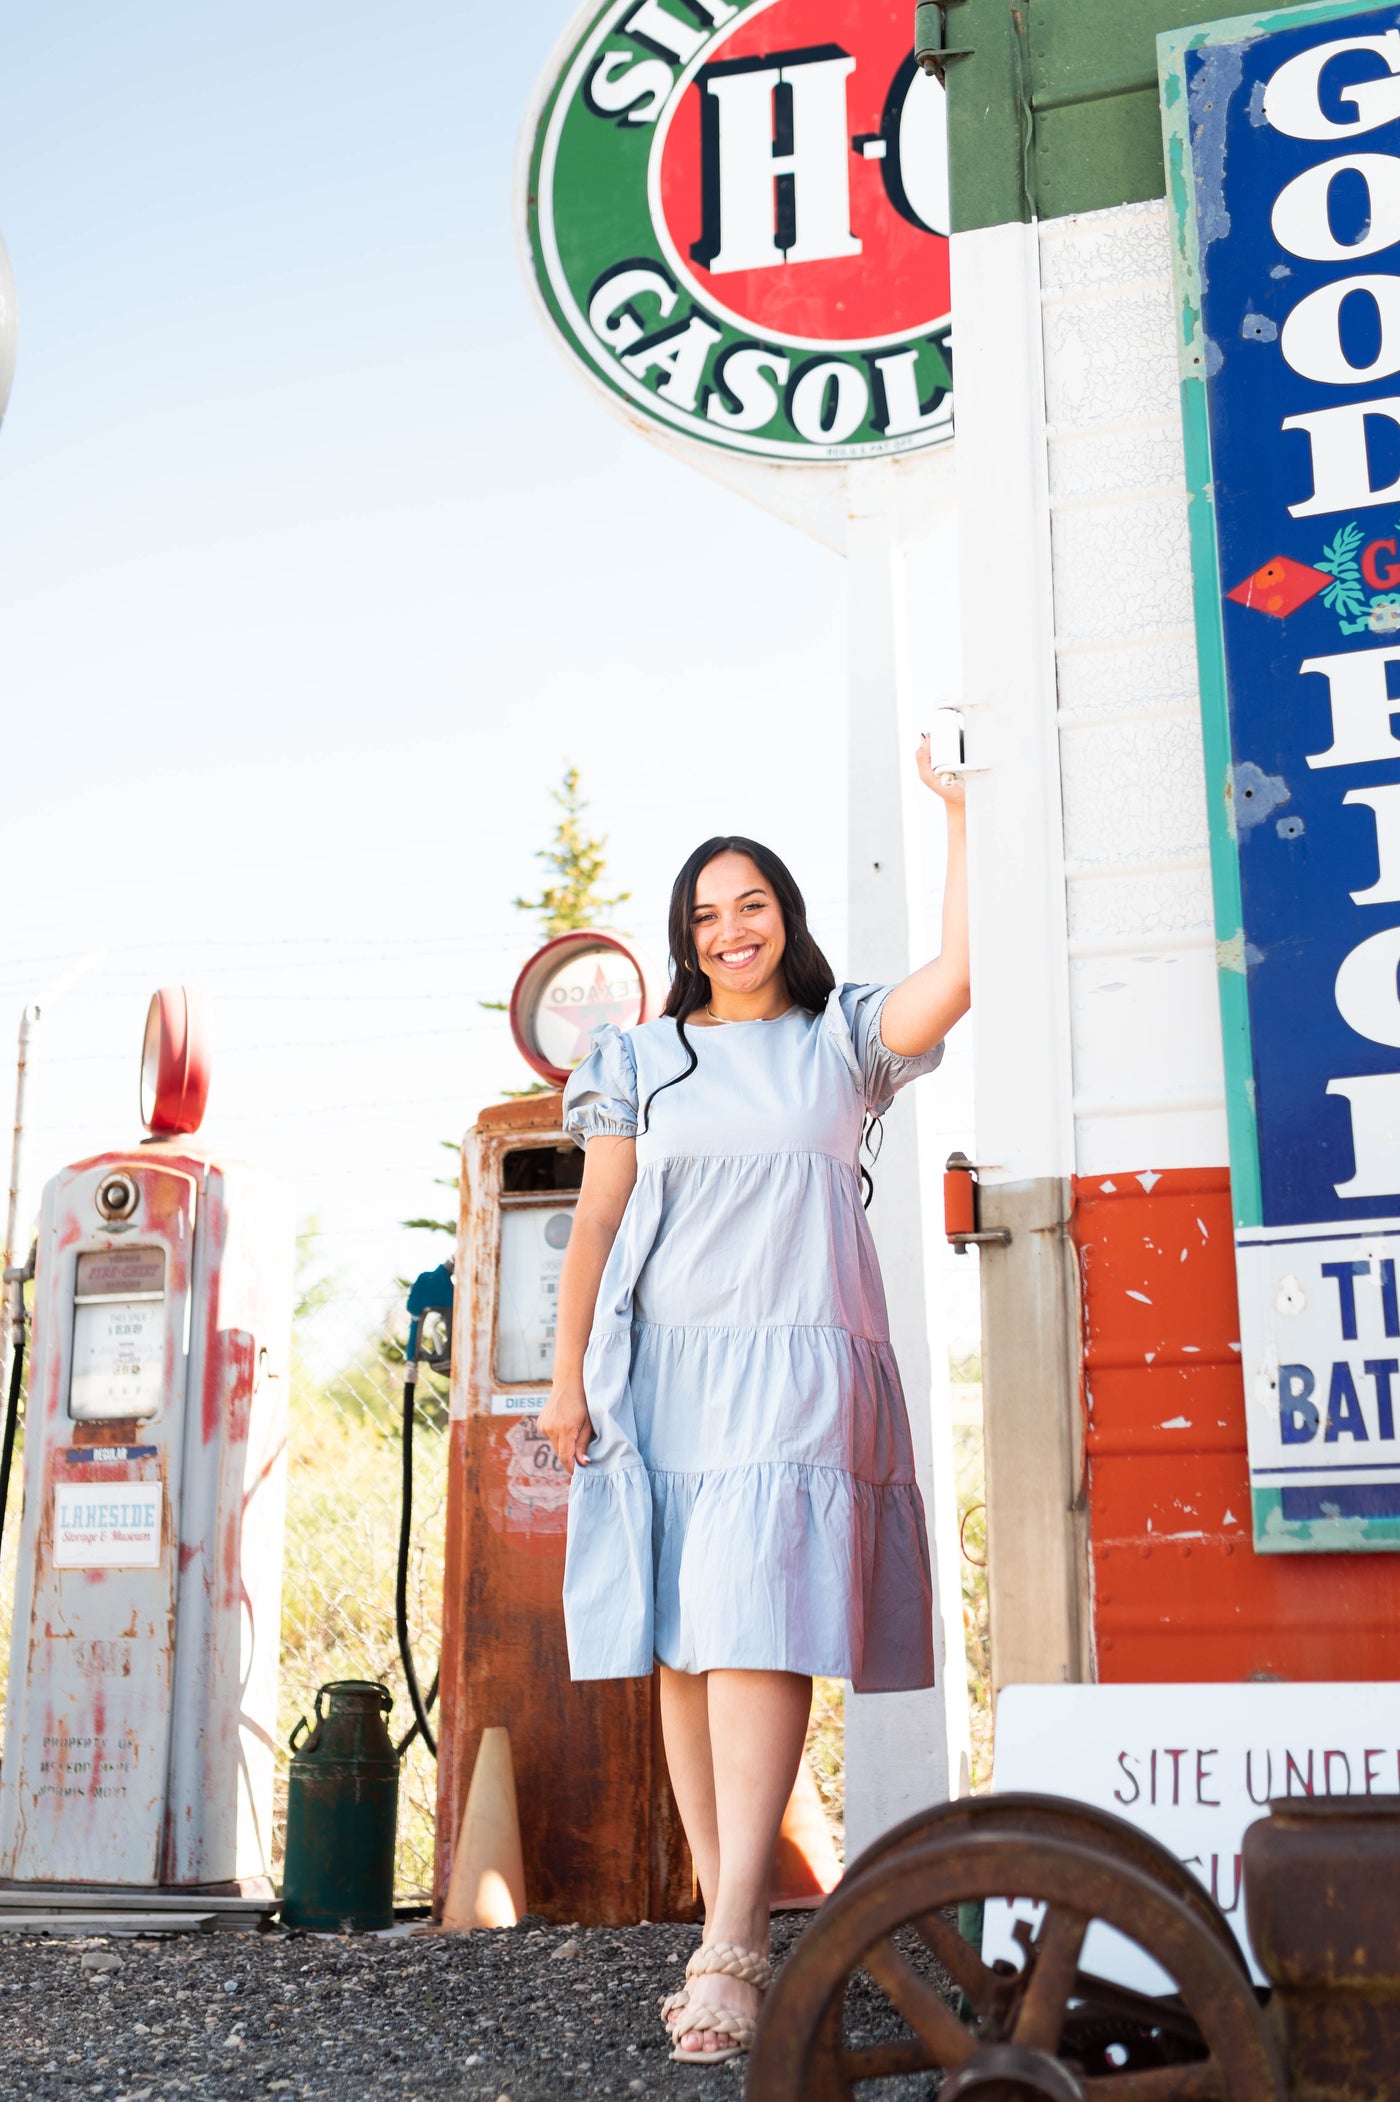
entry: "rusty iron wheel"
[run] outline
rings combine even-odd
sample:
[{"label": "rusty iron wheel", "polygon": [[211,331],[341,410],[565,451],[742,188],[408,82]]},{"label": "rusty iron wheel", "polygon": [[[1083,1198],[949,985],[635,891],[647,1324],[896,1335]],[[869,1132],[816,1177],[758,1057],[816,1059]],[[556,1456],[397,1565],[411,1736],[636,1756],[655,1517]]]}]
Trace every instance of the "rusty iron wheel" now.
[{"label": "rusty iron wheel", "polygon": [[[953,1830],[896,1850],[838,1887],[788,1959],[768,1996],[750,2062],[747,2092],[754,2102],[855,2102],[864,2081],[941,2070],[948,2102],[1286,2102],[1277,2046],[1244,1969],[1176,1891],[1094,1843],[1008,1828]],[[949,1907],[994,1897],[1031,1899],[1046,1906],[1037,1928],[1022,1935],[1025,1963],[1018,1972],[991,1968],[943,1915]],[[1080,1957],[1089,1926],[1096,1919],[1116,1929],[1167,1969],[1179,1991],[1167,2005],[1084,1973]],[[907,2025],[908,2035],[875,2045],[847,2046],[843,2032],[846,1987],[858,1969],[869,1976]],[[1122,2066],[1085,2051],[1076,2027],[1085,2009],[1134,2040],[1155,2025],[1175,2063],[1144,2064],[1130,2048]],[[911,1929],[963,1993],[970,2012],[965,2022],[893,1942],[901,1928]]]},{"label": "rusty iron wheel", "polygon": [[1242,1972],[1248,1971],[1241,1949],[1223,1914],[1198,1879],[1167,1848],[1124,1819],[1095,1806],[1047,1794],[1008,1792],[1002,1794],[964,1797],[921,1810],[873,1842],[845,1869],[843,1887],[903,1848],[957,1832],[983,1833],[1016,1831],[1027,1835],[1058,1837],[1093,1847],[1144,1873],[1171,1891],[1199,1918]]}]

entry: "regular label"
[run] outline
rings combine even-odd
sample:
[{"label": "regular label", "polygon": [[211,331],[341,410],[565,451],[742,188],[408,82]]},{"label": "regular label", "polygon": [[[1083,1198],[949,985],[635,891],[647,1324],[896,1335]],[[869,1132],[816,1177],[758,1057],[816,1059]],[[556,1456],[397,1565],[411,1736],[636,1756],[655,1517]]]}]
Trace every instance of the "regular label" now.
[{"label": "regular label", "polygon": [[163,1484],[135,1482],[94,1485],[59,1483],[54,1488],[54,1566],[58,1568],[155,1568],[160,1563]]}]

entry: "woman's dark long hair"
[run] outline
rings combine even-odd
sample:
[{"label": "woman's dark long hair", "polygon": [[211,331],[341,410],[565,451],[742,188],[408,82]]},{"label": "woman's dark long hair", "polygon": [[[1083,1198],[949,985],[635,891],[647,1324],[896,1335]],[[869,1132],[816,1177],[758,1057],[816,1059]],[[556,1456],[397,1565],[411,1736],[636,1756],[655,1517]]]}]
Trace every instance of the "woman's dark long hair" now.
[{"label": "woman's dark long hair", "polygon": [[662,1013],[677,1022],[677,1034],[689,1060],[684,1070],[652,1089],[643,1106],[638,1130],[645,1133],[650,1106],[657,1094],[691,1076],[699,1060],[683,1026],[688,1016],[709,1003],[712,996],[709,976],[701,969],[693,931],[695,888],[701,872],[716,856],[732,852],[749,858],[756,866],[782,912],[786,941],[782,964],[786,986],[793,1003],[814,1016],[822,1013],[835,983],[833,970],[808,929],[804,898],[794,878],[780,858],[764,845],[743,836],[716,836],[699,845],[684,862],[672,888],[668,924],[672,979]]}]

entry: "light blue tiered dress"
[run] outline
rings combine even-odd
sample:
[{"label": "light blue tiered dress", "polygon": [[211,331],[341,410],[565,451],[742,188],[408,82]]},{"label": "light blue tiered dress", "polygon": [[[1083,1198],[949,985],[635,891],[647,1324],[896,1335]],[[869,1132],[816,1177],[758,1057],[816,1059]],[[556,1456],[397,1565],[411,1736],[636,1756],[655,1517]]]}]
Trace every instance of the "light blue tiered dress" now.
[{"label": "light blue tiered dress", "polygon": [[[698,1070],[655,1097],[637,1147],[638,1176],[601,1282],[583,1379],[596,1439],[571,1484],[564,1598],[572,1676],[580,1680],[649,1674],[654,1657],[682,1672],[744,1667],[846,1677],[863,1693],[927,1686],[933,1679],[930,1553],[878,1265],[862,1205],[856,1156],[866,1112],[881,1113],[904,1082],[935,1067],[943,1047],[912,1059],[889,1052],[879,1034],[885,985],[840,985],[818,1017],[796,1009],[774,1020],[688,1028]],[[564,1126],[577,1140],[637,1134],[639,1102],[686,1067],[675,1023],[666,1018],[624,1032],[606,1024],[566,1086]]]}]

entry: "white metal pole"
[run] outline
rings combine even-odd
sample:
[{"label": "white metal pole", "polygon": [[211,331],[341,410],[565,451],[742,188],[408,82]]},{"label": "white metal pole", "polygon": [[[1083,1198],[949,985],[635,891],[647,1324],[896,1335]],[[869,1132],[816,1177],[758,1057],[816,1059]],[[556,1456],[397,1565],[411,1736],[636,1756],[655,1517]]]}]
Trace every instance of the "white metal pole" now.
[{"label": "white metal pole", "polygon": [[[902,1376],[934,1551],[936,1687],[916,1692],[846,1697],[846,1859],[914,1811],[958,1792],[967,1742],[967,1707],[946,1355],[941,1307],[928,1290],[919,1113],[907,1091],[888,1112],[870,1219],[885,1282],[891,1336]],[[912,767],[917,730],[907,660],[907,613],[890,468],[875,463],[850,470],[847,550],[849,689],[848,820],[848,969],[855,978],[896,980],[928,956],[921,827],[934,821]]]}]

